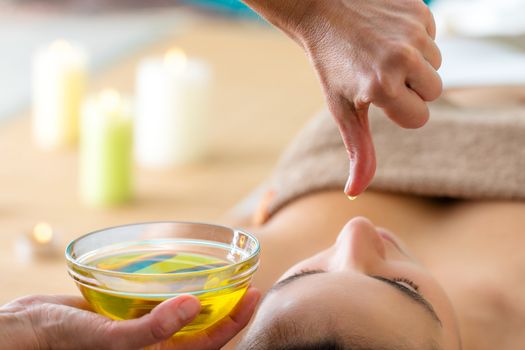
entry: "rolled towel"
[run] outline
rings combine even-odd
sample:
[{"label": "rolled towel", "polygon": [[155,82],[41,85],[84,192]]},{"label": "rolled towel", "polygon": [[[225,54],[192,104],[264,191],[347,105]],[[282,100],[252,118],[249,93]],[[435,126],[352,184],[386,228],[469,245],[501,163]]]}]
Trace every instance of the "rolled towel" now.
[{"label": "rolled towel", "polygon": [[[393,123],[379,109],[371,108],[370,120],[377,158],[377,171],[370,188],[376,190],[436,197],[448,197],[466,199],[525,199],[525,109],[514,106],[506,108],[472,108],[458,107],[441,100],[430,105],[431,115],[430,121],[423,128],[412,130],[403,129]],[[272,193],[272,199],[268,205],[269,215],[274,213],[293,199],[317,191],[332,189],[343,190],[348,174],[349,165],[346,151],[336,126],[327,109],[313,119],[302,131],[284,153],[269,181],[269,189]]]}]

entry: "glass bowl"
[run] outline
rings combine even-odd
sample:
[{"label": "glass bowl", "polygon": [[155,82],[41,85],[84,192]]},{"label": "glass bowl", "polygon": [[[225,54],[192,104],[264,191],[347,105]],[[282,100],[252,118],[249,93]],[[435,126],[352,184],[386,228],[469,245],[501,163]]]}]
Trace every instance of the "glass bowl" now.
[{"label": "glass bowl", "polygon": [[184,294],[193,294],[201,300],[202,310],[192,323],[176,334],[195,332],[205,329],[224,317],[233,309],[245,293],[258,266],[260,249],[257,239],[247,232],[222,226],[203,223],[181,222],[153,222],[114,227],[93,232],[72,241],[65,250],[69,274],[73,278],[83,295],[96,312],[117,320],[137,318],[147,313],[164,300]]}]

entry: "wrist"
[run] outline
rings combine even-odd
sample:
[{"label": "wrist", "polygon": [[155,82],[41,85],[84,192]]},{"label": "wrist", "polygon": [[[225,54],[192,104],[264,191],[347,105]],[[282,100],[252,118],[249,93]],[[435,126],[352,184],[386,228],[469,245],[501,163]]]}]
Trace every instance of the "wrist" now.
[{"label": "wrist", "polygon": [[309,18],[316,13],[317,0],[241,0],[244,2],[268,21],[283,31],[295,41],[302,44],[304,36],[304,30],[308,31],[309,25]]}]

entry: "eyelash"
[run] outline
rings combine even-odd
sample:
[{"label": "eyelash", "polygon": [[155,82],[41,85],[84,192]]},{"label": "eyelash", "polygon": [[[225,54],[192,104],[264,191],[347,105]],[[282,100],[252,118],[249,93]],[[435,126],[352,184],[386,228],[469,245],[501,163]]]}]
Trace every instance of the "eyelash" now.
[{"label": "eyelash", "polygon": [[319,269],[301,269],[301,270],[295,273],[291,276],[289,277],[296,277],[300,275],[307,274],[312,274],[320,272],[326,272],[325,270]]},{"label": "eyelash", "polygon": [[397,282],[402,282],[407,284],[411,287],[416,291],[419,292],[419,286],[413,282],[413,281],[403,277],[398,277],[396,278],[392,278],[392,281]]},{"label": "eyelash", "polygon": [[[392,281],[405,283],[414,289],[415,291],[419,293],[419,285],[418,285],[411,280],[407,278],[403,277],[394,277],[396,278],[391,278]],[[291,276],[292,278],[300,275],[314,273],[321,272],[325,272],[324,270],[318,269],[303,269]]]}]

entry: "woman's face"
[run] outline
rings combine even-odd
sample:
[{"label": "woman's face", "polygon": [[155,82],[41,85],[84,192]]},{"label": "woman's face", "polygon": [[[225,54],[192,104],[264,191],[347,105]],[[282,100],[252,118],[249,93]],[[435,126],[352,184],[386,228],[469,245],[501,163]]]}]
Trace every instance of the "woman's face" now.
[{"label": "woman's face", "polygon": [[414,260],[396,237],[382,229],[376,228],[365,218],[355,218],[345,225],[333,246],[295,265],[282,276],[265,298],[245,339],[244,348],[265,349],[290,348],[299,344],[308,345],[336,340],[346,347],[373,349],[438,349],[451,350],[460,349],[459,333],[451,305],[443,290],[424,268]]}]

